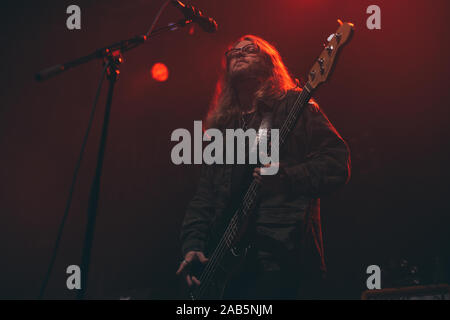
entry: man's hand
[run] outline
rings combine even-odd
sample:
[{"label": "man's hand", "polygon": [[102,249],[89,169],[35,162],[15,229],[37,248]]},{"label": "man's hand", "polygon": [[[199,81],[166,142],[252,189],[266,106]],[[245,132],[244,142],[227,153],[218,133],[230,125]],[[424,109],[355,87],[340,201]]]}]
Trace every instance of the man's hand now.
[{"label": "man's hand", "polygon": [[257,182],[264,185],[275,184],[280,183],[280,181],[286,177],[286,175],[284,169],[284,164],[282,163],[276,162],[278,163],[272,163],[264,165],[263,168],[266,168],[272,166],[276,166],[279,168],[277,173],[273,175],[261,175],[261,168],[259,167],[254,169],[253,176],[255,179],[256,177]]},{"label": "man's hand", "polygon": [[201,251],[189,251],[185,256],[184,260],[181,263],[175,275],[179,275],[183,273],[185,275],[186,281],[190,288],[193,284],[200,285],[200,281],[194,276],[193,277],[190,273],[192,265],[195,261],[199,261],[200,263],[205,264],[208,260]]}]

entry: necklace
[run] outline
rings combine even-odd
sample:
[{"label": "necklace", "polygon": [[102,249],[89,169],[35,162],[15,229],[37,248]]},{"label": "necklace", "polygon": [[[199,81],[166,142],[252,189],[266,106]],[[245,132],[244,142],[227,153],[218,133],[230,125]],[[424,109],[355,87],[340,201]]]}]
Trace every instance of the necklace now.
[{"label": "necklace", "polygon": [[254,110],[253,112],[245,113],[245,115],[247,115],[252,114],[249,120],[248,121],[248,122],[245,120],[244,113],[241,113],[242,127],[244,130],[245,131],[247,130],[248,126],[252,121],[256,112]]}]

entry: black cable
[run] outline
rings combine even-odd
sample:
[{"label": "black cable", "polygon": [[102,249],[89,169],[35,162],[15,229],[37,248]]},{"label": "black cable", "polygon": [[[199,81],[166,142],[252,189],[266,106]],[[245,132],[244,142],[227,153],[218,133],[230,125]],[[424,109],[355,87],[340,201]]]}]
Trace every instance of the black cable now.
[{"label": "black cable", "polygon": [[62,236],[62,234],[68,214],[70,209],[74,188],[77,180],[79,168],[80,168],[88,138],[92,125],[95,113],[98,100],[103,82],[109,63],[105,63],[101,76],[92,108],[88,125],[83,141],[79,155],[78,160],[76,164],[70,188],[68,198],[66,204],[65,210],[58,232],[49,267],[40,291],[38,299],[42,299],[50,277],[54,264]]},{"label": "black cable", "polygon": [[147,38],[150,35],[154,28],[162,13],[165,8],[171,0],[166,0],[160,8],[157,14],[154,19],[150,28],[145,35]]}]

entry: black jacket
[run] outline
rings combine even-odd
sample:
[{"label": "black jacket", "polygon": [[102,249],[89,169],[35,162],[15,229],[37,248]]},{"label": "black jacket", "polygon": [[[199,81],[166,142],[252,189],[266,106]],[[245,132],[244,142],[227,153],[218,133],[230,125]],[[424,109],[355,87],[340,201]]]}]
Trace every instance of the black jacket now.
[{"label": "black jacket", "polygon": [[[310,103],[304,110],[292,132],[280,151],[280,162],[285,164],[286,178],[278,186],[264,186],[260,203],[257,212],[256,224],[258,233],[271,238],[288,250],[300,247],[316,257],[314,264],[325,271],[320,216],[320,197],[345,184],[350,176],[350,153],[347,145],[318,106]],[[230,198],[233,165],[203,165],[196,194],[188,206],[181,230],[182,256],[192,250],[206,251],[210,232],[218,232],[217,224],[223,223],[225,209]],[[273,128],[280,128],[295,100],[298,92],[290,91],[283,100],[263,102],[273,111]]]}]

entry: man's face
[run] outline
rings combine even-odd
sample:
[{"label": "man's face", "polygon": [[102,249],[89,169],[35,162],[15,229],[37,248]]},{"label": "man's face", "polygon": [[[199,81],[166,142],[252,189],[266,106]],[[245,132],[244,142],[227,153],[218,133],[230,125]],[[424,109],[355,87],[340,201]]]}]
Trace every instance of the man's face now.
[{"label": "man's face", "polygon": [[[257,46],[252,42],[247,40],[243,40],[235,45],[232,49],[240,49],[238,50],[233,50],[229,53],[228,70],[229,74],[234,78],[237,76],[256,76],[262,71],[263,67],[263,60],[259,51],[253,52],[256,47],[257,50]],[[245,48],[245,51],[240,50],[241,48]]]}]

